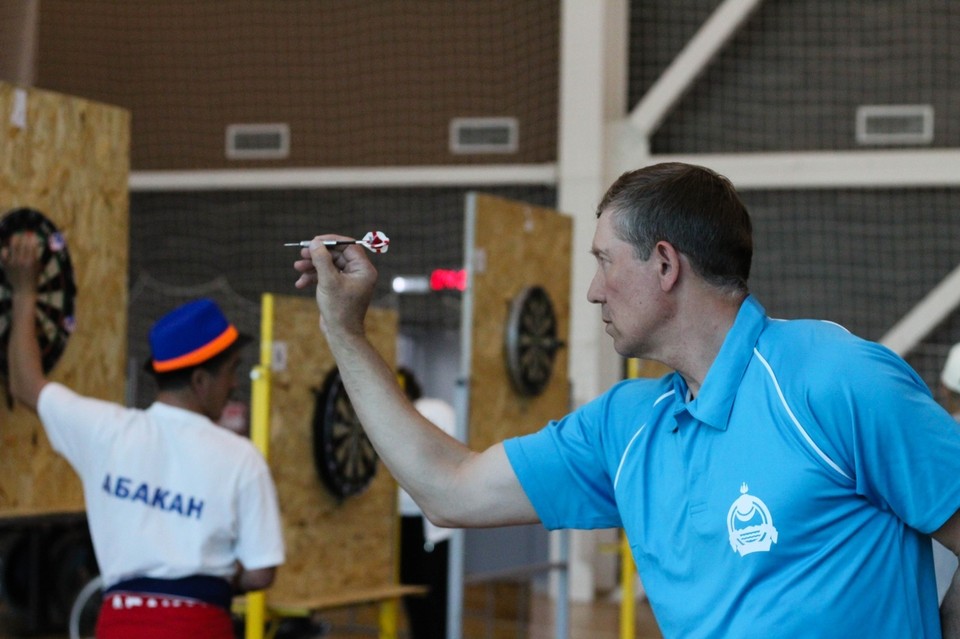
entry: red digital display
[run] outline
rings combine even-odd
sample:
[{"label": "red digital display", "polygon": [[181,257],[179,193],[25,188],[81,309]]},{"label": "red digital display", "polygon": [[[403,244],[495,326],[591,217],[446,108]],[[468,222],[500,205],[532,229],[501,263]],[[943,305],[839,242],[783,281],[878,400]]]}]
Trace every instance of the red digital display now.
[{"label": "red digital display", "polygon": [[430,287],[432,291],[453,290],[464,291],[466,287],[467,277],[466,271],[462,269],[458,270],[446,269],[435,269],[430,276]]}]

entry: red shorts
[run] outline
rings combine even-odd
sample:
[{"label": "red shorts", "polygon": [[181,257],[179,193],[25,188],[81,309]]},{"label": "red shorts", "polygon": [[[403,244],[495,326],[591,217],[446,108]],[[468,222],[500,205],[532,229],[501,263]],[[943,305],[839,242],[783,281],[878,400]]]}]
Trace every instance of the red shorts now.
[{"label": "red shorts", "polygon": [[218,606],[180,597],[147,593],[113,592],[105,595],[98,618],[96,630],[96,639],[183,639],[187,638],[234,639],[231,617],[228,611]]}]

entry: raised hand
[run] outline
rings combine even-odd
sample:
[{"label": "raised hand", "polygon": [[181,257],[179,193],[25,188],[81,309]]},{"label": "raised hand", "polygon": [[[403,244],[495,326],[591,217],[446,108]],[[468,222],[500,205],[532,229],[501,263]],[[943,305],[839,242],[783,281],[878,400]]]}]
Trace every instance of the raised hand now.
[{"label": "raised hand", "polygon": [[331,241],[348,242],[348,237],[324,235],[315,237],[308,246],[301,249],[301,259],[295,262],[294,267],[300,274],[295,286],[300,289],[316,285],[316,298],[321,317],[321,324],[329,339],[341,334],[359,334],[363,332],[363,321],[373,293],[377,278],[377,271],[363,250],[354,243],[330,244]]},{"label": "raised hand", "polygon": [[31,232],[17,233],[10,237],[8,245],[3,247],[0,251],[0,263],[4,269],[7,281],[14,293],[32,292],[36,291],[41,266],[40,261],[41,250],[38,236]]}]

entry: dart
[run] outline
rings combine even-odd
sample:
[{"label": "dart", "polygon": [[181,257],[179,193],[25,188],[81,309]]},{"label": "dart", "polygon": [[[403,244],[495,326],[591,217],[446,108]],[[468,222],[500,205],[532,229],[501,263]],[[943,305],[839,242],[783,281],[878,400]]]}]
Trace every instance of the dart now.
[{"label": "dart", "polygon": [[[390,240],[385,234],[379,231],[373,231],[365,234],[363,238],[359,240],[326,240],[322,242],[326,246],[330,246],[356,244],[363,246],[374,253],[385,253],[388,251]],[[299,242],[285,243],[284,246],[290,246],[307,247],[311,244],[309,240]]]}]

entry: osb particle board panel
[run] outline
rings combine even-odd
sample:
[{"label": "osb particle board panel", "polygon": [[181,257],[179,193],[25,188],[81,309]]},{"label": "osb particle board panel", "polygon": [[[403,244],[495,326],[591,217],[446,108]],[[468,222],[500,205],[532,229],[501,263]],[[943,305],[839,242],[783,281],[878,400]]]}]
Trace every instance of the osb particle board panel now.
[{"label": "osb particle board panel", "polygon": [[511,301],[525,288],[536,285],[544,288],[550,297],[557,320],[558,338],[568,343],[570,295],[570,260],[572,222],[569,217],[552,210],[482,194],[474,194],[474,265],[471,284],[474,303],[471,321],[472,351],[470,377],[469,424],[469,446],[478,451],[504,439],[538,430],[549,421],[565,414],[569,408],[568,353],[566,346],[556,353],[551,378],[543,392],[535,397],[522,396],[513,388],[507,368],[504,347]]},{"label": "osb particle board panel", "polygon": [[[129,113],[123,109],[35,89],[20,89],[0,82],[0,216],[15,208],[27,207],[39,210],[57,226],[68,244],[77,290],[75,301],[76,327],[61,358],[49,376],[80,393],[118,402],[123,402],[126,366],[128,235]],[[21,406],[8,407],[5,396],[0,403],[0,517],[45,513],[82,511],[83,501],[79,482],[66,462],[52,450],[34,413]]]},{"label": "osb particle board panel", "polygon": [[[268,600],[277,605],[293,602],[328,600],[395,584],[396,484],[384,466],[380,463],[374,479],[365,492],[339,502],[321,483],[315,467],[312,452],[312,423],[315,410],[316,392],[336,365],[319,326],[316,303],[312,297],[276,296],[274,302],[274,342],[287,344],[287,368],[272,373],[269,462],[277,488],[283,521],[287,560],[279,571],[276,583],[268,592]],[[367,319],[367,328],[371,341],[391,366],[395,365],[397,319],[395,311],[370,309]]]}]

